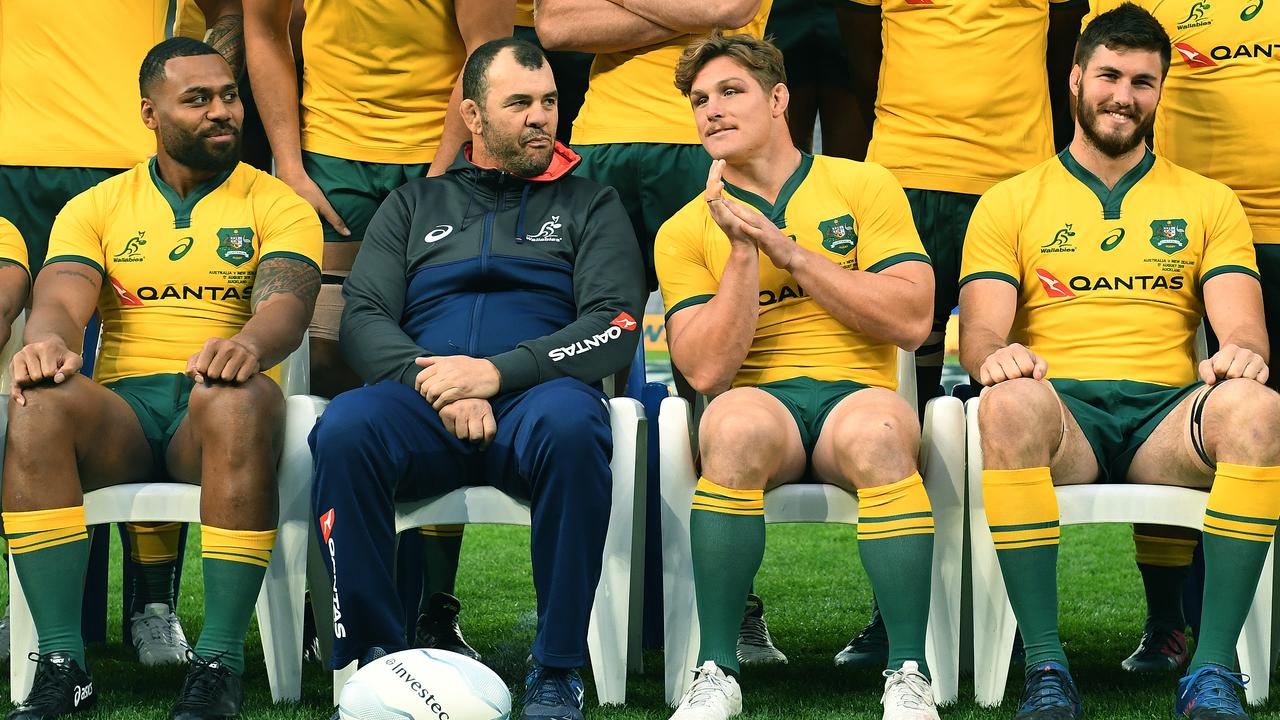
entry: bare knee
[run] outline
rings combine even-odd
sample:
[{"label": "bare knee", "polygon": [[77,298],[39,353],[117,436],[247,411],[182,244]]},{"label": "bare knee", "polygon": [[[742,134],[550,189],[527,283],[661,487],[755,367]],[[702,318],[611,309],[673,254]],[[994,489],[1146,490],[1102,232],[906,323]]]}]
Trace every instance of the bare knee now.
[{"label": "bare knee", "polygon": [[1212,390],[1205,404],[1205,445],[1213,460],[1247,465],[1268,466],[1280,464],[1280,440],[1275,431],[1280,424],[1280,394],[1256,381],[1243,379],[1229,379],[1222,382]]},{"label": "bare knee", "polygon": [[188,399],[188,410],[191,423],[206,443],[222,439],[246,447],[265,444],[276,447],[283,429],[284,399],[279,386],[260,372],[244,384],[217,383],[209,385],[197,383]]},{"label": "bare knee", "polygon": [[67,431],[85,422],[84,413],[89,404],[85,402],[92,380],[76,374],[60,384],[46,383],[22,390],[25,403],[19,406],[13,399],[9,402],[8,417],[8,447],[10,451],[27,449],[23,439],[32,436],[47,447],[48,442],[73,442],[74,435]]},{"label": "bare knee", "polygon": [[885,391],[886,398],[878,398],[853,412],[830,418],[823,429],[823,443],[829,432],[835,462],[842,479],[859,488],[877,487],[899,481],[916,471],[920,440],[920,428],[915,411],[896,395]]},{"label": "bare knee", "polygon": [[699,441],[704,472],[714,482],[730,487],[745,489],[763,489],[770,478],[777,470],[785,448],[787,425],[778,423],[778,416],[754,398],[746,398],[731,391],[713,401],[704,413],[699,428]]},{"label": "bare knee", "polygon": [[1044,450],[1047,457],[1051,450],[1050,443],[1056,443],[1061,434],[1062,410],[1058,399],[1046,383],[1028,378],[1019,378],[995,384],[982,392],[979,408],[979,425],[984,453],[1011,447],[1038,447]]}]

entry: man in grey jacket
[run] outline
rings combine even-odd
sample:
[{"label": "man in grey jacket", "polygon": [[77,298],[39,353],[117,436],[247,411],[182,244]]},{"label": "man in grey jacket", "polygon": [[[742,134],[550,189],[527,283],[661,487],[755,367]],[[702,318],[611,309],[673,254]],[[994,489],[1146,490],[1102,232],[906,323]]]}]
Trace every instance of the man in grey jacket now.
[{"label": "man in grey jacket", "polygon": [[310,438],[316,466],[313,500],[335,590],[335,665],[368,660],[406,647],[403,615],[395,593],[393,503],[438,495],[465,485],[489,485],[531,500],[533,572],[538,599],[538,628],[524,704],[526,718],[582,718],[582,684],[575,668],[585,664],[587,623],[599,575],[610,506],[610,424],[599,381],[626,366],[635,352],[644,297],[643,267],[631,226],[615,192],[570,174],[579,159],[555,140],[557,96],[551,69],[536,46],[507,37],[484,44],[472,55],[464,69],[462,115],[474,138],[443,176],[412,181],[393,193],[374,216],[348,282],[339,342],[348,361],[369,385],[335,397]]}]

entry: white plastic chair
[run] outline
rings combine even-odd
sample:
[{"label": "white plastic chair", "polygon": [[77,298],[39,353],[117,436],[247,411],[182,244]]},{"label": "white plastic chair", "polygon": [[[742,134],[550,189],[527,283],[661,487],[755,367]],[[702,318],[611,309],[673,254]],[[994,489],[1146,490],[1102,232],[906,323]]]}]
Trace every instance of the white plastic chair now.
[{"label": "white plastic chair", "polygon": [[[274,702],[299,700],[301,689],[303,618],[311,476],[311,458],[306,439],[318,411],[312,399],[306,395],[287,396],[284,444],[277,479],[279,494],[279,519],[277,539],[256,606],[270,688]],[[84,493],[86,524],[90,526],[118,522],[199,522],[200,487],[186,484],[149,482],[120,485]],[[38,643],[29,607],[12,562],[9,567],[11,633],[10,696],[15,704],[25,699],[34,681],[35,665],[26,660],[28,653],[37,651]],[[305,389],[309,372],[305,339],[301,349],[282,364],[282,389]],[[7,413],[0,413],[0,467],[3,462],[3,438],[7,428]],[[9,396],[0,395],[6,408]]]},{"label": "white plastic chair", "polygon": [[[977,703],[988,708],[999,704],[1003,698],[1008,674],[1016,621],[1010,605],[983,504],[982,474],[983,462],[978,421],[979,398],[973,398],[966,405],[968,449],[968,475],[974,626],[974,678]],[[1060,526],[1107,523],[1171,525],[1201,530],[1208,492],[1169,486],[1125,484],[1093,484],[1056,487]],[[1269,691],[1274,557],[1274,542],[1267,555],[1255,596],[1236,648],[1242,672],[1252,677],[1245,690],[1248,703],[1256,705],[1266,701]]]},{"label": "white plastic chair", "polygon": [[[613,452],[610,465],[612,476],[612,510],[605,541],[601,578],[597,589],[588,630],[588,647],[600,705],[625,703],[627,669],[640,670],[641,605],[643,598],[644,547],[647,447],[646,421],[642,404],[632,398],[613,398],[609,403],[613,440]],[[398,533],[425,525],[501,524],[530,526],[529,502],[513,498],[492,487],[466,487],[426,501],[397,504],[394,524]],[[332,587],[313,526],[308,565],[312,602],[324,657],[331,658],[332,634]],[[341,688],[357,668],[354,662],[334,672],[333,701],[337,704]],[[317,405],[323,406],[327,401],[316,398]]]},{"label": "white plastic chair", "polygon": [[[964,428],[963,409],[959,399],[944,397],[930,401],[926,409],[919,462],[921,475],[932,506],[935,523],[932,589],[926,659],[933,673],[935,699],[942,704],[954,700],[958,692],[960,641],[961,585],[963,569],[963,520]],[[695,598],[689,530],[691,503],[698,477],[693,464],[694,433],[688,401],[673,396],[662,401],[659,422],[665,637],[665,685],[667,703],[676,704],[689,686],[698,648],[699,628]],[[797,522],[857,524],[857,497],[839,488],[823,484],[788,484],[765,493],[765,523]],[[916,398],[913,355],[900,351],[898,357],[899,392],[915,408]]]}]

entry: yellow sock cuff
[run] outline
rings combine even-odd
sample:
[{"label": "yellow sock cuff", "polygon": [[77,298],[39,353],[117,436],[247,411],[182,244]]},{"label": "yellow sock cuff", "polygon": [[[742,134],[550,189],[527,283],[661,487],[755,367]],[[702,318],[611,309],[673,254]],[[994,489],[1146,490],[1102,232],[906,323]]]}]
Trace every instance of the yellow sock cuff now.
[{"label": "yellow sock cuff", "polygon": [[229,530],[206,525],[202,525],[202,557],[206,559],[214,559],[251,564],[264,567],[268,565],[277,534],[276,530],[255,531],[249,530]]},{"label": "yellow sock cuff", "polygon": [[424,525],[419,528],[420,535],[427,537],[436,537],[455,538],[462,537],[465,525]]},{"label": "yellow sock cuff", "polygon": [[9,550],[11,554],[22,554],[82,540],[88,539],[83,505],[64,508],[23,512],[3,512],[0,516],[3,520],[8,539]]},{"label": "yellow sock cuff", "polygon": [[176,522],[168,523],[124,523],[130,538],[131,557],[134,562],[141,564],[161,564],[173,562],[177,559],[181,524]]},{"label": "yellow sock cuff", "polygon": [[884,539],[911,535],[930,534],[934,533],[934,522],[928,497],[919,474],[915,472],[909,477],[888,485],[858,490],[859,508],[858,540]]},{"label": "yellow sock cuff", "polygon": [[1187,567],[1192,564],[1195,547],[1199,544],[1197,540],[1151,536],[1134,532],[1135,557],[1138,564],[1162,567]]},{"label": "yellow sock cuff", "polygon": [[1048,466],[1013,470],[984,470],[982,475],[984,507],[997,551],[1056,545],[1060,541],[1059,512]]},{"label": "yellow sock cuff", "polygon": [[1273,539],[1280,514],[1280,467],[1255,467],[1219,462],[1217,466],[1214,483],[1209,494],[1204,523],[1204,532],[1246,541],[1269,542]]},{"label": "yellow sock cuff", "polygon": [[702,477],[698,482],[693,499],[692,510],[701,510],[726,514],[763,516],[764,510],[764,491],[735,489],[722,486]]}]

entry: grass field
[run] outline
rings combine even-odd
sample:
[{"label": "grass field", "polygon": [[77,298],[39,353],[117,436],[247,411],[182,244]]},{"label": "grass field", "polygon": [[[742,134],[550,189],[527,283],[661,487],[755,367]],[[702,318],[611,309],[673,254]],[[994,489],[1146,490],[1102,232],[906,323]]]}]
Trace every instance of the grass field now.
[{"label": "grass field", "polygon": [[[792,664],[782,668],[749,672],[744,676],[746,718],[764,720],[879,718],[880,679],[874,672],[852,673],[835,669],[830,658],[867,618],[869,598],[865,576],[858,561],[852,526],[770,526],[769,549],[756,587],[766,600],[770,627]],[[1169,718],[1175,679],[1137,679],[1122,672],[1117,664],[1133,649],[1142,621],[1141,595],[1127,527],[1069,527],[1064,529],[1060,577],[1063,634],[1086,705],[1086,717],[1093,719]],[[469,640],[485,657],[485,662],[511,683],[515,695],[534,630],[534,607],[526,528],[474,527],[466,531],[458,592],[464,604],[463,626]],[[119,627],[112,627],[113,645],[89,651],[100,707],[90,717],[106,720],[164,719],[182,680],[183,670],[143,671],[119,643]],[[329,676],[317,665],[306,667],[302,704],[271,706],[256,631],[251,631],[245,720],[326,720],[331,712]],[[648,652],[644,674],[630,678],[625,708],[588,707],[588,717],[603,720],[664,720],[661,653]],[[960,703],[942,711],[945,719],[1011,718],[1021,677],[1011,677],[1005,705],[995,711],[978,708],[972,701],[972,683],[962,679]],[[198,636],[201,608],[198,542],[190,543],[181,614],[189,638]],[[1255,713],[1255,718],[1280,718],[1280,702],[1273,700]],[[2,697],[8,697],[7,666]],[[595,697],[588,677],[588,700]],[[118,617],[118,607],[111,608],[109,617]]]}]

